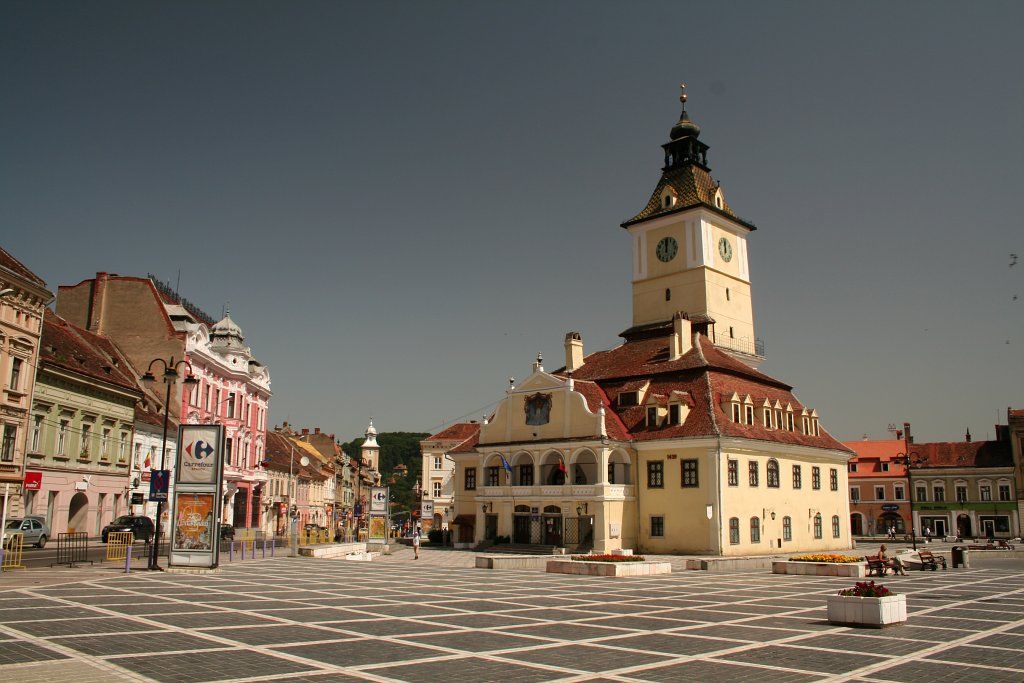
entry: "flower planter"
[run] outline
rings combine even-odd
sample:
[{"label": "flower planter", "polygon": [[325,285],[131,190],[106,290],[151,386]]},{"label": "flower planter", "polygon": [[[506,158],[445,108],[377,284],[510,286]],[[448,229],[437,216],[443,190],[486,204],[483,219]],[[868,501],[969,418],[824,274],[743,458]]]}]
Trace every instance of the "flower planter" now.
[{"label": "flower planter", "polygon": [[833,595],[828,597],[827,606],[828,621],[833,624],[877,628],[900,624],[907,620],[906,594],[896,594],[883,597],[864,597]]},{"label": "flower planter", "polygon": [[562,560],[552,560],[547,562],[546,571],[550,573],[572,574],[577,575],[615,577],[638,576],[647,576],[671,573],[671,564],[667,562],[597,562]]},{"label": "flower planter", "polygon": [[862,578],[866,576],[866,566],[864,562],[850,563],[835,563],[792,561],[772,561],[772,573],[781,574],[847,577]]}]

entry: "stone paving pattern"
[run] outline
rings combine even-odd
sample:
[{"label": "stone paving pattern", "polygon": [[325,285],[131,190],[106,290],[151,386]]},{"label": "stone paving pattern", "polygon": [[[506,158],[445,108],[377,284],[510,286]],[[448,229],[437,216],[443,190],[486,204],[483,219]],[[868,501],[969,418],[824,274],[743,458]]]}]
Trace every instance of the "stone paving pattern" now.
[{"label": "stone paving pattern", "polygon": [[754,573],[712,575],[683,571],[676,560],[673,575],[620,579],[549,574],[536,571],[492,571],[472,568],[472,554],[425,550],[418,562],[404,549],[371,564],[326,560],[281,558],[235,563],[205,577],[138,572],[127,575],[65,572],[63,582],[5,589],[0,578],[0,679],[26,683],[51,680],[195,682],[214,681],[280,681],[322,683],[350,681],[780,681],[984,681],[1024,681],[1024,573],[1007,569],[951,570],[885,578],[885,582],[908,595],[909,624],[879,631],[834,626],[825,621],[825,596],[851,584],[851,579]]}]

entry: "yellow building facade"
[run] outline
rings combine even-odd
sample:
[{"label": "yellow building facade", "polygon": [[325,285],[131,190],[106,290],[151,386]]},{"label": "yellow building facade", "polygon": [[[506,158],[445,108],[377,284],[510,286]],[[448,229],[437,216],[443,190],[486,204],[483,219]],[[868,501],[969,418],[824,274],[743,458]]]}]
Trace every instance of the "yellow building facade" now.
[{"label": "yellow building facade", "polygon": [[643,210],[624,224],[632,243],[633,322],[617,348],[586,355],[578,332],[565,335],[565,366],[548,373],[539,356],[527,378],[517,386],[513,381],[492,416],[446,453],[456,465],[453,476],[455,543],[464,547],[500,542],[608,551],[625,547],[643,552],[724,555],[750,555],[813,550],[840,550],[850,548],[847,461],[853,454],[820,426],[818,413],[798,400],[789,385],[757,371],[764,349],[755,336],[747,241],[755,226],[735,215],[707,165],[707,148],[685,110],[669,135],[661,178]]}]

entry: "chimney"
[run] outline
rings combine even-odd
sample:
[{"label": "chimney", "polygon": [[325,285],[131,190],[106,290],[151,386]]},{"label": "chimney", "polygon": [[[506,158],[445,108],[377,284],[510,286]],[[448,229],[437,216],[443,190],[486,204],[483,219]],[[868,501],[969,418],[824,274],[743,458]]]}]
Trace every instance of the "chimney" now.
[{"label": "chimney", "polygon": [[965,441],[969,443],[972,441],[972,437],[969,428],[968,428],[965,435]]},{"label": "chimney", "polygon": [[319,427],[315,427],[317,428],[314,428],[314,435],[319,435],[321,431]]},{"label": "chimney", "polygon": [[307,428],[302,428],[301,430],[301,434],[304,436],[309,434],[309,429]]},{"label": "chimney", "polygon": [[677,312],[672,318],[673,330],[669,342],[669,361],[676,361],[692,348],[693,341],[691,331],[691,324],[689,319],[685,313]]},{"label": "chimney", "polygon": [[573,372],[584,365],[584,355],[583,344],[580,332],[576,331],[572,331],[565,334],[565,367],[568,372]]},{"label": "chimney", "polygon": [[906,443],[909,444],[914,444],[914,439],[911,433],[909,421],[908,422],[903,423],[903,431]]}]

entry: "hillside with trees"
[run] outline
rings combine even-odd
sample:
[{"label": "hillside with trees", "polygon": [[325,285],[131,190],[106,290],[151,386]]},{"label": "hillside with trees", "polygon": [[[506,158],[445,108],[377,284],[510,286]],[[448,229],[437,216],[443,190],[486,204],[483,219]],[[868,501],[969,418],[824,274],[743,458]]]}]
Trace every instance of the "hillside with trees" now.
[{"label": "hillside with trees", "polygon": [[[422,463],[419,442],[428,437],[429,433],[397,432],[380,432],[376,438],[380,447],[380,465],[382,478],[385,484],[391,487],[392,500],[404,511],[418,508],[418,501],[412,489],[421,476]],[[360,437],[340,445],[346,454],[355,459],[360,458],[360,449],[366,438]],[[388,484],[388,480],[393,476],[394,467],[403,463],[408,469],[407,477],[395,477],[395,484]]]}]

